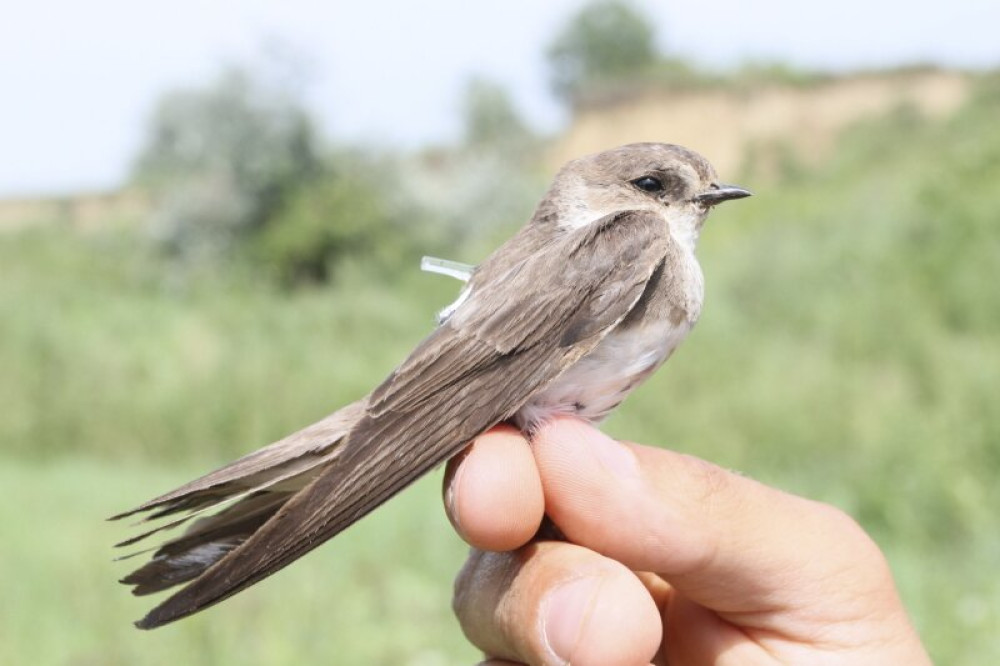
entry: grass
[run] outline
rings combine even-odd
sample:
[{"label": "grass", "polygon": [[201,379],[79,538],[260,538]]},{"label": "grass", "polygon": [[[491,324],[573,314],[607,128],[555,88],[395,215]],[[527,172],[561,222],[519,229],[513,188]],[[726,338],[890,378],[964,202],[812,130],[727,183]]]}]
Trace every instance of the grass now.
[{"label": "grass", "polygon": [[5,549],[0,577],[5,598],[0,608],[0,663],[93,666],[176,664],[405,664],[421,666],[474,663],[476,652],[464,642],[450,611],[451,580],[467,550],[449,527],[439,501],[440,472],[427,478],[339,539],[222,607],[156,631],[142,633],[130,624],[152,606],[151,598],[135,598],[114,581],[129,570],[131,562],[112,562],[109,544],[122,536],[123,526],[100,520],[122,506],[185,480],[200,470],[192,466],[160,468],[70,456],[50,463],[0,458],[0,483],[11,500],[0,504],[0,535]]},{"label": "grass", "polygon": [[[0,405],[0,482],[10,498],[0,510],[4,551],[1,662],[53,664],[258,663],[470,663],[474,658],[449,614],[450,580],[464,552],[443,521],[434,480],[422,482],[384,510],[274,579],[204,615],[151,634],[135,632],[128,623],[149,606],[113,583],[124,569],[107,561],[122,529],[102,524],[102,517],[313,420],[371,388],[431,328],[433,312],[455,295],[456,284],[432,275],[380,281],[347,266],[333,286],[288,293],[271,288],[246,266],[179,274],[136,239],[119,236],[64,237],[50,229],[0,238]],[[666,367],[607,423],[614,435],[688,451],[786,489],[839,505],[857,517],[886,550],[908,607],[937,660],[960,666],[1000,661],[1000,581],[995,574],[1000,555],[1000,416],[996,409],[1000,372],[1000,300],[996,295],[1000,249],[1000,125],[1000,87],[984,83],[980,97],[947,124],[925,122],[905,111],[851,132],[830,164],[806,171],[791,164],[778,184],[743,179],[759,196],[721,209],[708,221],[700,252],[709,288],[700,326]]]},{"label": "grass", "polygon": [[455,286],[436,276],[418,276],[414,282],[386,287],[354,273],[339,288],[288,293],[272,288],[247,271],[174,274],[149,251],[125,239],[76,239],[72,246],[47,230],[0,241],[0,263],[5,269],[0,290],[0,357],[7,376],[0,383],[0,397],[8,408],[8,417],[0,420],[0,437],[18,455],[46,459],[74,451],[116,459],[211,460],[240,454],[249,446],[275,439],[366,393],[434,325],[433,303],[452,299]]}]

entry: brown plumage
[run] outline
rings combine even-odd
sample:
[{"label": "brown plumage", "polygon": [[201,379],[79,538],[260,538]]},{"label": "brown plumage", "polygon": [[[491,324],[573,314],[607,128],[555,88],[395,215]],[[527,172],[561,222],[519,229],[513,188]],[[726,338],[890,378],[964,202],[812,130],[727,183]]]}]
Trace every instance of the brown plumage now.
[{"label": "brown plumage", "polygon": [[[720,188],[707,161],[684,148],[660,144],[637,144],[573,162],[561,172],[530,223],[474,271],[460,303],[390,376],[366,398],[289,437],[117,517],[150,510],[153,518],[202,511],[230,501],[221,511],[194,521],[185,533],[157,548],[151,561],[123,579],[140,595],[191,581],[136,624],[150,629],[201,610],[272,574],[352,524],[497,423],[510,419],[529,429],[552,413],[569,410],[596,421],[666,358],[697,318],[701,302],[701,277],[687,240],[696,234],[711,204],[748,194],[737,188]],[[651,192],[645,178],[653,178],[660,187]]]}]

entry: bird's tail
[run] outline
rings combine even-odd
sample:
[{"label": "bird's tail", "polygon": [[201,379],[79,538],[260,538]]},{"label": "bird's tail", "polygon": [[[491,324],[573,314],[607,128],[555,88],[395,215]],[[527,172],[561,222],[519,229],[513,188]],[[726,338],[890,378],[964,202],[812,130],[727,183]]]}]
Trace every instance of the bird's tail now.
[{"label": "bird's tail", "polygon": [[367,403],[367,398],[345,407],[325,418],[287,437],[141,505],[111,518],[115,520],[141,513],[149,514],[136,525],[147,525],[151,528],[120,543],[116,547],[126,547],[139,543],[153,535],[189,523],[183,533],[152,548],[126,555],[118,559],[126,559],[153,552],[151,559],[120,581],[131,586],[135,595],[150,594],[192,580],[248,538],[283,506],[292,495],[311,481],[340,455],[339,443],[361,417]]}]

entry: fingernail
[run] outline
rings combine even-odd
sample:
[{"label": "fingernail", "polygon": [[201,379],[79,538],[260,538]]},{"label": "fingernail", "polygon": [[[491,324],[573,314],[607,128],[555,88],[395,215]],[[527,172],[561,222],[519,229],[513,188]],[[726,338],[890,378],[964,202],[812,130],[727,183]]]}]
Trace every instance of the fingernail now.
[{"label": "fingernail", "polygon": [[465,534],[462,530],[456,505],[456,487],[463,470],[460,465],[458,469],[446,487],[444,495],[444,500],[446,507],[446,514],[453,527],[459,535]]},{"label": "fingernail", "polygon": [[550,651],[557,657],[567,663],[571,660],[597,597],[601,582],[601,578],[587,577],[573,580],[556,588],[547,596],[543,613],[543,631],[544,639]]},{"label": "fingernail", "polygon": [[638,461],[630,449],[624,444],[593,428],[589,428],[584,437],[591,450],[605,468],[612,473],[618,476],[632,478],[638,477],[639,473]]}]

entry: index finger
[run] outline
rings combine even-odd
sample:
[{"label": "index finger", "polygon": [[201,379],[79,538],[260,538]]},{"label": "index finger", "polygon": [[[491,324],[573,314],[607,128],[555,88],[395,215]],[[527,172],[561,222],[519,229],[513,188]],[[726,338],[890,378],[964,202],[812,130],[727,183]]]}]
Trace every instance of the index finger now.
[{"label": "index finger", "polygon": [[457,532],[471,545],[482,550],[496,551],[513,550],[527,543],[537,532],[543,517],[544,505],[541,481],[528,441],[517,429],[507,425],[499,425],[482,434],[460,454],[448,462],[444,483],[444,496],[447,513]]}]

